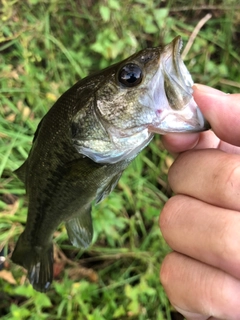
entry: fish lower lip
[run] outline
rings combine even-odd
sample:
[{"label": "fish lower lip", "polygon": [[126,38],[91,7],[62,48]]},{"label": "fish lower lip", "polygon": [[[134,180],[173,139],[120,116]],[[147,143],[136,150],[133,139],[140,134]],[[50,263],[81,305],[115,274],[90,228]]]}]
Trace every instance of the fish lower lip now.
[{"label": "fish lower lip", "polygon": [[161,124],[159,127],[151,126],[148,127],[149,132],[156,133],[164,135],[164,134],[173,133],[194,133],[205,131],[210,129],[210,124],[206,121],[205,121],[203,126],[197,125],[193,121],[191,124],[191,121],[187,122],[183,122],[181,123],[183,124],[174,126],[174,123],[176,123],[176,118],[172,117],[173,126],[169,126],[169,121],[171,121],[170,116],[168,116]]}]

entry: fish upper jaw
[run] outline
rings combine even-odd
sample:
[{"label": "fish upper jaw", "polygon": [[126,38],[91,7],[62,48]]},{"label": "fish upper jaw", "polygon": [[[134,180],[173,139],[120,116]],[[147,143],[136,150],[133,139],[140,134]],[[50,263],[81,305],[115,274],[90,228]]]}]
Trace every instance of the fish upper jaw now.
[{"label": "fish upper jaw", "polygon": [[155,116],[152,122],[148,127],[150,132],[165,134],[171,132],[198,132],[206,130],[210,128],[210,126],[206,120],[193,98],[192,94],[193,92],[192,88],[193,82],[192,77],[181,59],[180,52],[182,45],[182,39],[178,36],[168,45],[164,49],[159,59],[159,65],[156,73],[150,82],[149,87],[149,92],[153,92],[151,97],[146,95],[141,97],[143,104],[147,103],[150,107],[150,100],[152,100],[152,105],[154,106]]}]

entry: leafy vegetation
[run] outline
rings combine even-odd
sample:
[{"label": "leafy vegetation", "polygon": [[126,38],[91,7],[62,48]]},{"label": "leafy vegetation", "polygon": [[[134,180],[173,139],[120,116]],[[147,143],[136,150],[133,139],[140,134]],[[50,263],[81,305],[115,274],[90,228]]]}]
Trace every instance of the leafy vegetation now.
[{"label": "leafy vegetation", "polygon": [[18,237],[24,227],[27,212],[24,185],[11,173],[21,165],[30,150],[32,138],[40,119],[63,92],[81,78],[94,71],[105,67],[128,56],[141,48],[169,42],[177,35],[181,35],[186,45],[197,24],[208,14],[212,15],[200,30],[196,29],[196,36],[189,48],[185,61],[195,81],[215,87],[230,93],[239,92],[240,82],[239,65],[240,61],[239,34],[240,18],[238,1],[231,0],[221,1],[193,1],[188,6],[184,0],[159,1],[137,0],[83,0],[26,0],[2,0],[0,10],[0,174],[0,248],[6,258],[3,269],[0,273],[0,319],[90,319],[173,319],[174,313],[159,282],[159,270],[161,262],[168,251],[158,227],[158,219],[161,209],[171,194],[167,184],[167,173],[172,160],[163,148],[159,136],[150,144],[124,173],[115,191],[93,210],[94,228],[95,232],[92,246],[87,251],[80,251],[70,245],[64,226],[60,225],[54,236],[55,249],[54,280],[51,290],[46,294],[36,293],[25,280],[26,275],[23,269],[11,263],[9,258]]}]

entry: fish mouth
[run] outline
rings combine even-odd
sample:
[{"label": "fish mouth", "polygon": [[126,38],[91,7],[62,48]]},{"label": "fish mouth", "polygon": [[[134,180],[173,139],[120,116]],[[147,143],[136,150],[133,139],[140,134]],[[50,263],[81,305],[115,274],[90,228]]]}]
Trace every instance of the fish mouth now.
[{"label": "fish mouth", "polygon": [[154,96],[156,119],[149,127],[149,131],[163,134],[171,132],[198,132],[206,130],[210,128],[210,126],[204,117],[202,113],[194,100],[192,87],[193,83],[192,78],[181,57],[180,53],[182,46],[182,40],[180,36],[177,36],[173,41],[164,48],[164,50],[159,59],[159,68],[153,80],[159,84],[155,88]]}]

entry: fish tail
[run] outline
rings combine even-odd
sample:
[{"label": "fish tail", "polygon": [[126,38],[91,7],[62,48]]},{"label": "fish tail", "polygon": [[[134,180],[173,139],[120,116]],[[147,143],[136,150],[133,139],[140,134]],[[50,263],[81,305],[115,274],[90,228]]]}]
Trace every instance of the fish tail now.
[{"label": "fish tail", "polygon": [[32,246],[24,237],[24,233],[20,235],[16,245],[11,258],[13,262],[27,269],[28,273],[28,278],[34,289],[41,292],[46,292],[49,288],[53,278],[53,247],[52,243],[45,251],[42,247]]}]

